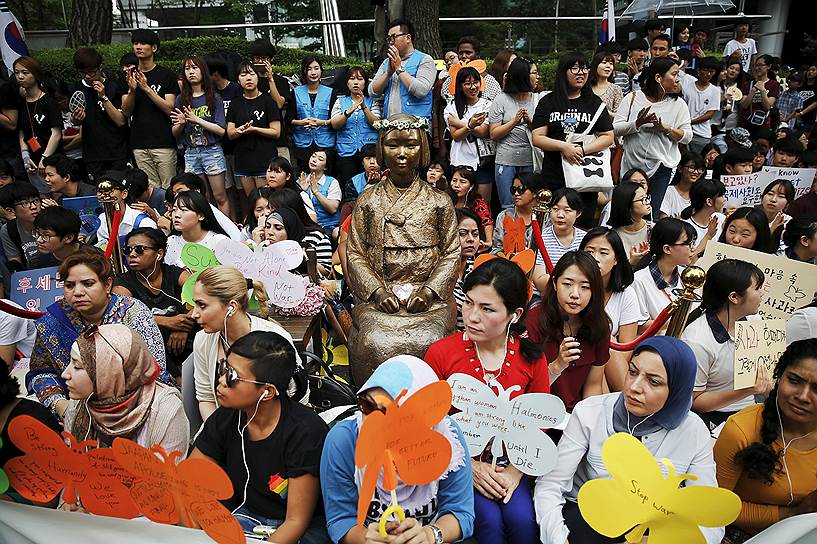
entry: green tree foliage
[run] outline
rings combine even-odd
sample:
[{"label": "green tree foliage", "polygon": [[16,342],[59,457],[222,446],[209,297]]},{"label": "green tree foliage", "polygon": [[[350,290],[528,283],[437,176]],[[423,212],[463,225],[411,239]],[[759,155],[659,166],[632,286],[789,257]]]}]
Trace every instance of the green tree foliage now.
[{"label": "green tree foliage", "polygon": [[70,18],[72,6],[72,0],[64,0],[64,4],[59,0],[8,0],[7,3],[10,9],[18,19],[25,31],[34,30],[63,29],[67,29],[67,23],[63,15],[63,4],[65,7],[65,14]]}]

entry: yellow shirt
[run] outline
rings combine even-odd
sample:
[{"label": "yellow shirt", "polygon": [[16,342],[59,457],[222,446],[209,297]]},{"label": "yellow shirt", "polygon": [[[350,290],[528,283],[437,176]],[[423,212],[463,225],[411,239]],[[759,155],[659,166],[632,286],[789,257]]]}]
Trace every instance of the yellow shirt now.
[{"label": "yellow shirt", "polygon": [[[752,535],[759,532],[780,520],[779,507],[789,505],[793,493],[794,501],[790,504],[795,504],[817,488],[817,448],[806,451],[798,450],[796,441],[788,450],[785,458],[792,487],[791,490],[785,470],[773,473],[774,481],[770,486],[761,481],[749,478],[743,466],[734,461],[735,454],[754,442],[761,442],[762,413],[764,405],[758,404],[743,409],[728,419],[714,447],[714,453],[717,470],[717,478],[719,486],[733,491],[742,499],[742,509],[734,524]],[[771,446],[776,452],[783,449],[782,438],[779,436]]]}]

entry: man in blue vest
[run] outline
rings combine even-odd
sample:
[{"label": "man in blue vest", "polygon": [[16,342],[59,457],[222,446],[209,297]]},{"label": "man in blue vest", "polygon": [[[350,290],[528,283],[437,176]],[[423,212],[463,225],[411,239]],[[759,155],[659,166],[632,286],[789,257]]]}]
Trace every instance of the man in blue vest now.
[{"label": "man in blue vest", "polygon": [[432,114],[432,97],[433,87],[436,77],[436,68],[432,57],[415,49],[413,44],[414,28],[410,21],[403,19],[396,19],[390,23],[387,36],[389,45],[388,50],[388,57],[379,68],[369,87],[369,94],[374,98],[384,97],[383,117],[404,113],[427,118],[430,122]]}]

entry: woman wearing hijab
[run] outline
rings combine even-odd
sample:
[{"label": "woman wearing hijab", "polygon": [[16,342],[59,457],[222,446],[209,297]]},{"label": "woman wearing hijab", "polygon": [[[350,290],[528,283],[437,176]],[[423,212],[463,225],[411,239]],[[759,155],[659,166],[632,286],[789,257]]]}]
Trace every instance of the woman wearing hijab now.
[{"label": "woman wearing hijab", "polygon": [[[534,500],[542,542],[592,544],[624,541],[623,537],[610,539],[595,532],[582,518],[577,503],[578,491],[583,484],[591,479],[612,477],[603,464],[601,450],[606,439],[618,432],[628,433],[639,439],[658,461],[665,457],[671,460],[679,474],[688,473],[696,475],[698,480],[687,480],[686,485],[717,486],[710,433],[700,418],[690,411],[696,368],[695,357],[691,349],[678,339],[664,336],[656,336],[639,343],[629,364],[623,392],[590,397],[575,406],[558,446],[559,463],[553,471],[537,479]],[[724,528],[700,528],[709,544],[721,543]]]},{"label": "woman wearing hijab", "polygon": [[157,381],[159,374],[159,366],[138,332],[123,324],[100,325],[91,335],[82,334],[72,345],[70,363],[61,376],[66,382],[70,399],[64,418],[65,426],[78,440],[99,440],[101,446],[109,448],[116,437],[131,439],[147,449],[159,444],[167,452],[178,451],[186,454],[189,443],[189,424],[184,411],[181,397],[177,389]]},{"label": "woman wearing hijab", "polygon": [[474,524],[474,506],[471,473],[471,464],[465,440],[457,424],[447,416],[433,428],[448,440],[452,448],[451,461],[442,476],[429,484],[414,486],[403,483],[398,473],[395,492],[399,503],[405,511],[406,519],[399,524],[392,522],[387,523],[388,540],[382,538],[378,531],[378,521],[391,502],[391,493],[382,488],[380,480],[368,509],[364,527],[357,525],[357,505],[363,477],[354,462],[357,439],[364,416],[374,410],[385,410],[381,397],[393,399],[406,390],[402,403],[423,387],[439,380],[432,369],[424,361],[412,356],[400,355],[388,359],[379,366],[357,393],[361,411],[336,424],[327,436],[321,458],[320,478],[328,531],[333,543],[360,544],[375,542],[392,542],[398,534],[401,542],[439,543],[460,541],[471,537]]}]

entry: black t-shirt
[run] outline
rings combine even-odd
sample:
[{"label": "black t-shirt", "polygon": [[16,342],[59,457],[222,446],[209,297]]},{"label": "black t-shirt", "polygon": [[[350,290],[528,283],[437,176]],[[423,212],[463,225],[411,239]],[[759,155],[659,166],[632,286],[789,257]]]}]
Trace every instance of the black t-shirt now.
[{"label": "black t-shirt", "polygon": [[[20,148],[18,134],[18,130],[8,130],[0,125],[0,158],[8,159],[20,157]],[[3,82],[0,88],[0,111],[5,110],[12,110],[16,111],[20,108],[21,99],[18,93],[18,86],[13,82]]]},{"label": "black t-shirt", "polygon": [[[318,477],[321,454],[328,427],[314,411],[286,397],[282,397],[280,419],[275,429],[267,438],[257,441],[245,440],[246,460],[250,475],[245,506],[252,512],[264,517],[283,520],[286,514],[288,478],[309,474]],[[239,414],[243,428],[247,417],[242,411],[219,407],[207,420],[194,446],[207,456],[215,460],[226,472],[233,484],[234,496],[222,503],[231,510],[241,504],[247,474],[242,453],[242,440],[237,429]],[[322,512],[322,504],[319,497],[316,507],[316,513]]]},{"label": "black t-shirt", "polygon": [[[257,134],[253,133],[241,135],[234,140],[235,170],[244,173],[255,173],[266,172],[270,160],[277,156],[276,140]],[[270,122],[282,119],[281,118],[279,109],[270,95],[262,93],[255,98],[249,100],[242,95],[232,99],[226,118],[228,123],[233,122],[237,128],[249,121],[256,127],[269,128]]]},{"label": "black t-shirt", "polygon": [[[224,107],[225,119],[229,110],[229,106],[232,100],[242,95],[242,88],[237,83],[230,81],[224,89],[218,90],[218,92],[221,96]],[[234,150],[234,142],[225,135],[221,140],[221,145],[225,154],[232,155]]]},{"label": "black t-shirt", "polygon": [[[128,133],[127,124],[119,128],[105,110],[105,105],[94,90],[82,81],[77,87],[84,94],[86,103],[85,112],[85,117],[82,123],[83,129],[82,141],[83,161],[88,162],[122,160],[126,159],[128,155]],[[120,85],[114,79],[109,77],[104,81],[105,94],[115,108],[120,109],[123,93]]]},{"label": "black t-shirt", "polygon": [[[272,76],[279,94],[285,99],[284,105],[280,109],[280,118],[282,121],[281,131],[279,137],[276,141],[276,146],[284,147],[288,147],[288,131],[286,125],[283,121],[286,117],[287,107],[292,101],[292,92],[290,84],[286,78],[276,73]],[[265,78],[259,78],[258,88],[262,93],[271,94],[270,89],[269,80]]]},{"label": "black t-shirt", "polygon": [[[131,148],[136,149],[151,149],[176,148],[176,141],[172,134],[172,123],[170,117],[156,105],[146,93],[137,87],[134,106],[130,121],[131,131]],[[179,95],[179,90],[177,79],[174,73],[170,70],[157,65],[149,71],[144,73],[148,84],[161,98],[168,94]]]},{"label": "black t-shirt", "polygon": [[[817,83],[810,85],[804,82],[799,92],[804,101],[803,107],[806,107],[817,101]],[[806,123],[813,123],[817,117],[817,108],[802,116],[802,121]]]},{"label": "black t-shirt", "polygon": [[135,271],[129,270],[114,279],[114,285],[122,286],[130,291],[132,297],[141,301],[152,311],[153,315],[166,316],[174,316],[185,312],[184,307],[176,300],[167,295],[181,299],[181,288],[179,284],[179,277],[185,271],[181,268],[173,265],[161,263],[162,279],[161,292],[151,291],[138,280]]},{"label": "black t-shirt", "polygon": [[[48,93],[44,93],[36,102],[21,101],[18,111],[18,128],[23,132],[24,140],[28,143],[32,135],[36,136],[40,147],[36,151],[28,144],[33,163],[38,164],[43,153],[46,149],[51,135],[51,128],[58,128],[61,132],[63,128],[63,120],[61,112],[55,100]],[[54,153],[62,153],[62,146],[61,142]]]},{"label": "black t-shirt", "polygon": [[[532,122],[533,129],[547,126],[547,136],[554,139],[566,141],[566,133],[581,133],[585,131],[602,103],[601,99],[590,91],[578,98],[567,101],[567,106],[561,106],[554,93],[548,94],[540,100],[536,108]],[[551,188],[564,186],[564,175],[561,162],[561,153],[557,151],[544,152],[542,175]],[[612,120],[605,107],[589,134],[613,130]]]}]

